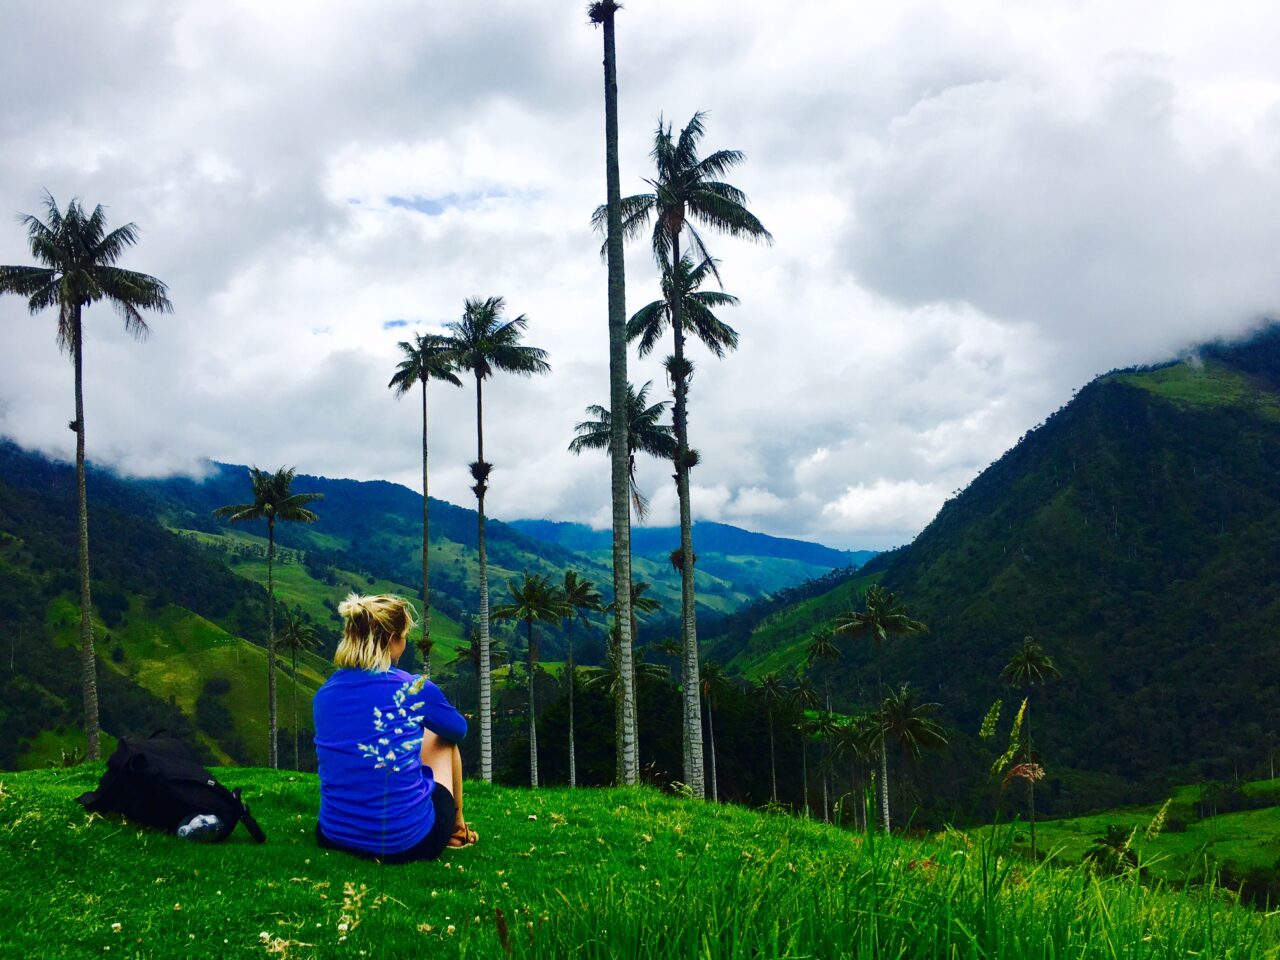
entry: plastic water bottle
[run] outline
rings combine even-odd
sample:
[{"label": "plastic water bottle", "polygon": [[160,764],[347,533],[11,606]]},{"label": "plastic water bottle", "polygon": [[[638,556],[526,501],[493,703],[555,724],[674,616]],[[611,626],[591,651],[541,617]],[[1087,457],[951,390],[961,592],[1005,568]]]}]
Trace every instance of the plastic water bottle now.
[{"label": "plastic water bottle", "polygon": [[210,840],[222,830],[223,824],[219,817],[209,814],[201,814],[193,817],[187,822],[178,827],[177,832],[178,837],[194,841]]}]

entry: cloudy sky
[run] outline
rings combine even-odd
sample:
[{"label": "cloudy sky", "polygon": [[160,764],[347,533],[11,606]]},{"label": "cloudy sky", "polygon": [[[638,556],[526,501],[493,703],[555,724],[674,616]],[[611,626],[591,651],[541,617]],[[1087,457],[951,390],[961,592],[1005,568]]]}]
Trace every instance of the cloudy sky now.
[{"label": "cloudy sky", "polygon": [[[721,362],[696,349],[690,436],[704,458],[694,477],[695,516],[840,546],[881,548],[911,539],[947,498],[1099,371],[1167,357],[1204,338],[1240,332],[1280,305],[1280,5],[1265,3],[986,2],[863,4],[632,0],[618,19],[623,193],[641,192],[658,115],[683,125],[695,110],[708,110],[706,149],[742,148],[749,159],[732,177],[777,240],[771,248],[716,238],[725,286],[742,304],[722,315],[741,332],[740,350]],[[385,389],[404,335],[457,317],[467,296],[503,295],[553,361],[553,375],[533,381],[499,378],[486,389],[486,454],[496,465],[489,502],[493,515],[607,522],[606,461],[565,452],[584,405],[607,400],[605,277],[588,217],[604,194],[601,41],[578,2],[40,3],[0,0],[0,211],[39,212],[42,192],[107,205],[113,223],[137,222],[142,239],[123,264],[167,281],[176,313],[154,319],[148,341],[132,342],[108,306],[87,312],[86,417],[90,458],[136,476],[198,471],[204,458],[420,486],[418,407]],[[0,435],[64,458],[73,454],[71,367],[55,347],[52,314],[30,317],[17,297],[0,299]],[[474,392],[433,387],[432,494],[470,505],[466,465],[474,456]],[[627,255],[628,310],[657,297],[655,271],[641,242]],[[667,467],[642,465],[657,524],[675,522],[675,496]],[[22,228],[0,215],[0,263],[29,263]],[[667,390],[657,359],[633,360],[633,378]]]}]

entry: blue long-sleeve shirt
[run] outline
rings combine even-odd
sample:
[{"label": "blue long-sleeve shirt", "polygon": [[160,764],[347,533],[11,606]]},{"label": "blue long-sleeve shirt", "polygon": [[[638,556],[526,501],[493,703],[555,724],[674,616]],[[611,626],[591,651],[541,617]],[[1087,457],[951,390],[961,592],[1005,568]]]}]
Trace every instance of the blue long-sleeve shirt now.
[{"label": "blue long-sleeve shirt", "polygon": [[435,784],[432,770],[422,764],[420,754],[424,727],[453,742],[462,741],[467,729],[466,721],[431,681],[393,667],[384,674],[343,668],[335,672],[316,693],[313,702],[314,730],[321,790],[319,822],[324,835],[336,843],[375,854],[396,853],[413,847],[431,831],[435,813],[430,797]]}]

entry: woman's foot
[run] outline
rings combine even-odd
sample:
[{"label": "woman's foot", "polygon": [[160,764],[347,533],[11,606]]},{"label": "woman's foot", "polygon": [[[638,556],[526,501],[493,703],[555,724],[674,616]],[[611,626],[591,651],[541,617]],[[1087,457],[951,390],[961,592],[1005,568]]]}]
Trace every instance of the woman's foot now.
[{"label": "woman's foot", "polygon": [[446,845],[451,848],[462,848],[470,846],[476,843],[479,838],[477,833],[463,822],[457,826],[453,835]]}]

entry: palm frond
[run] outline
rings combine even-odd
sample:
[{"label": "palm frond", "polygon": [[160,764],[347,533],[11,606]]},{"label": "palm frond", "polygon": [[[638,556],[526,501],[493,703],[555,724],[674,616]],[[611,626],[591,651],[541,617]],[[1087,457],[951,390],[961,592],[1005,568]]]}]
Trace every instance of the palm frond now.
[{"label": "palm frond", "polygon": [[[703,181],[714,180],[722,176],[734,167],[744,162],[746,158],[745,153],[739,150],[718,150],[693,164],[692,172],[698,179]],[[745,202],[745,194],[741,200]]]},{"label": "palm frond", "polygon": [[[108,266],[113,265],[128,248],[136,244],[138,235],[137,224],[129,223],[114,230],[99,240],[90,254],[90,258],[97,263]],[[101,215],[103,209],[99,206],[95,211],[95,216]]]},{"label": "palm frond", "polygon": [[8,293],[28,297],[36,296],[49,287],[55,277],[54,271],[47,268],[28,266],[0,266],[0,294]]},{"label": "palm frond", "polygon": [[643,357],[648,356],[657,345],[669,322],[669,310],[665,301],[659,300],[647,304],[635,313],[628,321],[626,332],[628,342],[639,340],[639,355]]},{"label": "palm frond", "polygon": [[261,506],[255,503],[222,506],[213,511],[214,515],[233,523],[262,519],[265,515]]},{"label": "palm frond", "polygon": [[773,237],[758,219],[742,204],[703,189],[691,196],[687,202],[690,216],[715,229],[730,236],[762,241],[772,245]]}]

